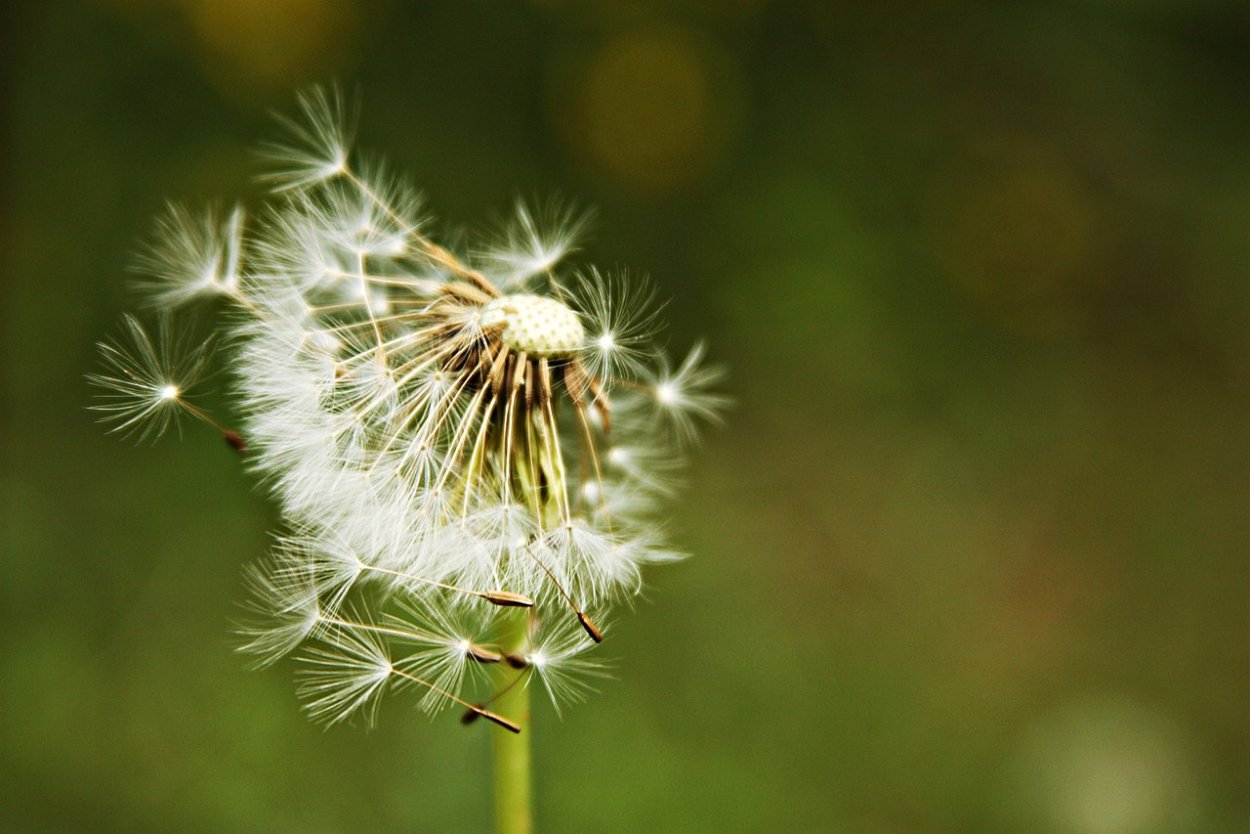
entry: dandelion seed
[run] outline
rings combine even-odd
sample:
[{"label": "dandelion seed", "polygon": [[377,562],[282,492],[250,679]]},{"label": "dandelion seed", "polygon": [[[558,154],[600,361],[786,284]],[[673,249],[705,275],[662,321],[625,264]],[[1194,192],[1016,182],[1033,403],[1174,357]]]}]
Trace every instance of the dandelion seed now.
[{"label": "dandelion seed", "polygon": [[102,371],[88,376],[88,380],[100,390],[92,408],[100,413],[102,422],[110,424],[110,431],[143,439],[154,439],[178,423],[183,416],[203,417],[188,398],[205,373],[212,351],[211,341],[196,343],[192,337],[175,335],[168,319],[161,319],[154,340],[134,316],[125,316],[123,320],[124,334],[117,339],[101,343]]},{"label": "dandelion seed", "polygon": [[253,656],[253,665],[259,668],[271,665],[294,650],[322,624],[323,608],[319,588],[311,571],[301,570],[299,564],[279,558],[268,563],[249,566],[245,573],[245,583],[249,592],[249,600],[246,606],[250,621],[239,625],[238,631],[245,638],[239,650]]},{"label": "dandelion seed", "polygon": [[309,650],[302,659],[306,667],[301,672],[300,695],[306,699],[306,709],[314,719],[330,724],[340,723],[360,711],[368,724],[374,723],[378,701],[395,672],[385,645],[378,637],[368,632],[342,629],[329,633],[324,639],[324,645]]},{"label": "dandelion seed", "polygon": [[346,170],[354,118],[349,116],[343,96],[338,89],[317,87],[299,95],[298,102],[300,114],[298,118],[278,117],[287,133],[285,140],[266,144],[262,149],[261,155],[271,168],[262,178],[279,190],[305,188],[332,179]]},{"label": "dandelion seed", "polygon": [[576,248],[577,242],[588,222],[588,215],[578,213],[570,206],[551,203],[543,211],[536,211],[522,202],[517,202],[512,219],[503,229],[500,239],[480,248],[477,255],[485,270],[504,291],[523,291],[536,277],[546,277]]},{"label": "dandelion seed", "polygon": [[561,620],[542,630],[536,639],[535,644],[523,657],[525,667],[532,670],[558,710],[561,704],[582,702],[594,689],[593,681],[608,678],[607,664],[584,656],[596,644],[585,635],[571,629]]},{"label": "dandelion seed", "polygon": [[151,305],[163,308],[173,308],[204,298],[237,296],[241,279],[242,233],[245,218],[241,207],[235,207],[224,221],[211,209],[197,216],[182,206],[172,203],[158,222],[150,244],[136,261],[135,270],[146,277],[135,283]]},{"label": "dandelion seed", "polygon": [[703,365],[705,346],[696,344],[677,368],[672,369],[666,359],[662,357],[658,368],[645,374],[654,412],[663,424],[669,428],[680,442],[689,443],[697,437],[697,420],[717,421],[728,400],[711,389],[725,378],[723,369]]},{"label": "dandelion seed", "polygon": [[584,361],[588,371],[586,382],[597,380],[600,384],[612,382],[620,378],[634,379],[642,372],[651,353],[649,344],[657,327],[661,306],[655,303],[655,289],[645,280],[631,281],[628,276],[606,277],[593,268],[577,276],[573,291],[586,324],[587,337]]}]

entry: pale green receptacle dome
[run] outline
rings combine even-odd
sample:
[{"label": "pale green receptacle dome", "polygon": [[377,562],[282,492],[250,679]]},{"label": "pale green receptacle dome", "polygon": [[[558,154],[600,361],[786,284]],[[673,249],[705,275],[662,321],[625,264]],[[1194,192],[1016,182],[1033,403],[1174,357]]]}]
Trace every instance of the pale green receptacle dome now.
[{"label": "pale green receptacle dome", "polygon": [[482,322],[485,327],[503,323],[501,338],[505,345],[514,350],[538,357],[561,357],[575,352],[583,346],[585,334],[582,323],[574,311],[554,299],[528,294],[514,294],[496,298],[482,309]]}]

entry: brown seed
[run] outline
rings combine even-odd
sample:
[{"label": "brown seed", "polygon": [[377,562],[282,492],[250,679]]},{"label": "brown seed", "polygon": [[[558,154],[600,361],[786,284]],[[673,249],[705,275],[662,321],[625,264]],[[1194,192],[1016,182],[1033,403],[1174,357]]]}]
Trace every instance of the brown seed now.
[{"label": "brown seed", "polygon": [[588,385],[588,378],[580,363],[572,362],[562,367],[562,375],[566,390],[575,407],[581,407],[583,403],[583,394],[586,390]]},{"label": "brown seed", "polygon": [[511,668],[519,670],[525,669],[530,665],[527,659],[522,654],[510,652],[504,654],[504,659]]},{"label": "brown seed", "polygon": [[515,358],[508,384],[510,397],[515,393],[518,388],[524,385],[524,380],[526,369],[529,365],[527,354],[521,351]]},{"label": "brown seed", "polygon": [[485,709],[480,709],[479,714],[484,718],[507,730],[517,734],[521,733],[521,727],[517,724],[497,714]]},{"label": "brown seed", "polygon": [[538,368],[538,400],[540,404],[544,404],[548,402],[552,399],[552,384],[550,366],[547,357],[543,357],[538,360],[537,366]]},{"label": "brown seed", "polygon": [[507,350],[503,348],[495,359],[490,362],[488,374],[488,378],[490,389],[493,394],[497,394],[502,388],[506,370],[510,361],[515,361]]},{"label": "brown seed", "polygon": [[223,438],[229,446],[242,455],[248,451],[246,443],[240,434],[232,430],[225,430],[223,433]]},{"label": "brown seed", "polygon": [[498,663],[504,659],[504,655],[474,644],[468,647],[465,651],[466,656],[480,663]]},{"label": "brown seed", "polygon": [[577,611],[577,617],[579,622],[595,643],[600,643],[604,640],[601,632],[590,619],[584,611]]},{"label": "brown seed", "polygon": [[482,598],[495,605],[503,607],[521,607],[528,608],[534,606],[534,601],[528,597],[515,593],[502,590],[483,591]]}]

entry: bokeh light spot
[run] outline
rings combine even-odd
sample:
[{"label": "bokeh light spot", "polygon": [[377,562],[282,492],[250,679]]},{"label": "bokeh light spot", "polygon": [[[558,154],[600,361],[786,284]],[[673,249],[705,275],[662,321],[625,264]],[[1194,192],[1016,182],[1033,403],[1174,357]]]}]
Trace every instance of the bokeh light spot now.
[{"label": "bokeh light spot", "polygon": [[224,93],[236,99],[266,101],[272,94],[346,70],[346,58],[357,50],[363,8],[334,0],[115,0],[109,1],[128,13],[158,19],[166,16],[170,7],[180,13],[194,43],[194,56],[206,77]]},{"label": "bokeh light spot", "polygon": [[627,191],[661,192],[705,178],[721,159],[739,118],[737,71],[719,44],[688,31],[665,28],[627,34],[606,42],[583,60],[561,68],[553,81],[552,111],[558,128],[572,148],[590,167]]},{"label": "bokeh light spot", "polygon": [[1076,834],[1178,834],[1195,829],[1201,805],[1190,747],[1185,737],[1167,717],[1128,698],[1119,696],[1098,696],[1070,703],[1039,717],[1028,730],[1017,754],[1010,817],[1034,824],[1026,830]]},{"label": "bokeh light spot", "polygon": [[967,159],[951,162],[929,183],[925,222],[931,256],[940,272],[955,288],[995,316],[1008,330],[1050,331],[1057,322],[1079,320],[1084,284],[1097,280],[1097,213],[1083,182],[1061,156],[1025,141],[1004,141]]}]

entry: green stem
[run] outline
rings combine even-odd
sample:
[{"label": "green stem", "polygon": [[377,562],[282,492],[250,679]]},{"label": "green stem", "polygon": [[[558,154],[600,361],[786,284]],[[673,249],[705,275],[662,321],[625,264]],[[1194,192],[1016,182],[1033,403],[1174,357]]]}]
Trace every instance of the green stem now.
[{"label": "green stem", "polygon": [[[509,670],[508,677],[501,676],[500,687],[506,687],[514,683],[491,707],[504,716],[522,726],[522,733],[516,734],[495,728],[491,734],[493,747],[496,829],[499,834],[531,834],[533,829],[530,737],[532,730],[529,689],[525,681],[515,678],[525,673]],[[528,612],[523,610],[502,613],[511,620],[508,633],[501,643],[509,651],[526,649]]]}]

